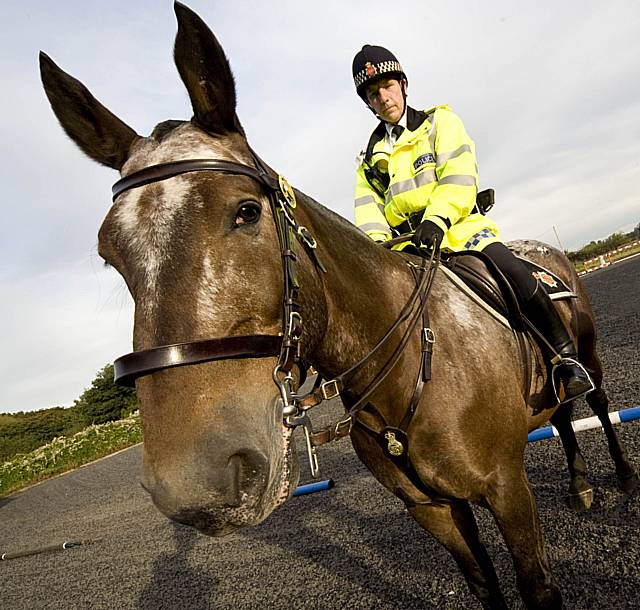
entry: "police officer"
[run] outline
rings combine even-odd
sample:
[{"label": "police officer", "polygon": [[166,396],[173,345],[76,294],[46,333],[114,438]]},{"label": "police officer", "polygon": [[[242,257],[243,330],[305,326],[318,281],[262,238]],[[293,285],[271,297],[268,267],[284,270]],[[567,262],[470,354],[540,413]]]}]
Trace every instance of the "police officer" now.
[{"label": "police officer", "polygon": [[[445,104],[424,111],[416,110],[407,105],[408,79],[395,55],[384,47],[365,45],[354,57],[352,71],[357,93],[380,121],[359,158],[355,197],[355,224],[374,240],[380,242],[388,241],[393,235],[414,232],[412,242],[415,247],[441,248],[453,252],[472,250],[483,251],[509,279],[515,290],[524,313],[546,339],[555,352],[549,355],[564,388],[566,402],[591,390],[593,386],[585,369],[578,363],[575,346],[552,302],[524,265],[500,240],[500,233],[496,223],[481,213],[476,206],[478,176],[474,141],[468,136],[460,118]],[[412,245],[408,241],[397,249]]]}]

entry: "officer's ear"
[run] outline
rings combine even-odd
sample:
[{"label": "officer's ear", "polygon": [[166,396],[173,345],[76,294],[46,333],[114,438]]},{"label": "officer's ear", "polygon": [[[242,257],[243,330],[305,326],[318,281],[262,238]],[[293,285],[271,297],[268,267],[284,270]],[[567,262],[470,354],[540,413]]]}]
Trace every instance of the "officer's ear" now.
[{"label": "officer's ear", "polygon": [[403,78],[401,81],[401,85],[404,95],[407,96],[408,92],[408,83],[407,79]]}]

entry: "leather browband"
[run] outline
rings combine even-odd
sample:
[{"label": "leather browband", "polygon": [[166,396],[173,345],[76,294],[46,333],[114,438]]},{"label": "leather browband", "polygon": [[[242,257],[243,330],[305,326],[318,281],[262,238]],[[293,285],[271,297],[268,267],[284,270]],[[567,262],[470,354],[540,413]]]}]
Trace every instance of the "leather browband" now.
[{"label": "leather browband", "polygon": [[234,336],[160,346],[146,350],[136,351],[125,355],[114,361],[114,379],[116,383],[132,387],[135,383],[136,378],[167,368],[201,363],[215,360],[237,358],[259,358],[279,355],[281,348],[283,337],[278,335],[253,335],[249,336]]},{"label": "leather browband", "polygon": [[231,161],[204,159],[192,159],[154,165],[131,174],[117,181],[112,188],[112,200],[114,201],[119,195],[128,190],[182,174],[197,171],[206,171],[227,172],[233,174],[240,174],[253,178],[275,190],[279,188],[278,183],[272,176],[254,169],[252,167]]}]

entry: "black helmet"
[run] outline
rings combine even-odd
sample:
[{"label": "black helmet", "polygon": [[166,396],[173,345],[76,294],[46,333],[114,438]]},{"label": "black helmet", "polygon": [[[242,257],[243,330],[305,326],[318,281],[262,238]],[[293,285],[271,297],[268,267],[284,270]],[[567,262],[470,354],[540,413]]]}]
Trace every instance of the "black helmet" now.
[{"label": "black helmet", "polygon": [[393,53],[384,47],[372,45],[364,45],[360,51],[354,56],[352,67],[352,71],[354,82],[358,95],[367,103],[365,90],[368,83],[373,80],[383,76],[390,77],[396,77],[400,80],[408,80],[399,62]]}]

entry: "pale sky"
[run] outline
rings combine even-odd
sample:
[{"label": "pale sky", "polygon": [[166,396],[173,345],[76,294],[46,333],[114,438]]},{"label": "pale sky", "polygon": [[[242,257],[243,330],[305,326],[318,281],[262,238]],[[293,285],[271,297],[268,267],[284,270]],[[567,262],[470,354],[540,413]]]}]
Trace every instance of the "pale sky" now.
[{"label": "pale sky", "polygon": [[[492,216],[500,224],[505,240],[532,237],[558,245],[554,227],[564,248],[573,250],[617,231],[631,231],[640,221],[640,6],[635,0],[605,2],[588,0],[521,2],[459,0],[455,2],[338,2],[193,0],[185,2],[204,19],[224,46],[236,78],[239,115],[254,149],[292,184],[350,220],[356,156],[377,122],[353,91],[351,59],[364,43],[385,45],[395,52],[409,77],[409,103],[419,109],[446,102],[461,116],[477,146],[481,188],[494,187],[497,201]],[[0,36],[0,67],[3,80],[0,165],[4,214],[0,228],[0,317],[4,348],[0,357],[0,413],[71,405],[104,365],[131,349],[132,303],[122,280],[113,269],[104,269],[96,250],[97,231],[110,205],[110,188],[118,174],[85,158],[65,136],[50,109],[39,80],[37,56],[41,49],[65,70],[81,80],[101,102],[142,135],[148,135],[158,121],[191,118],[190,104],[171,59],[176,23],[171,1],[4,0]]]}]

